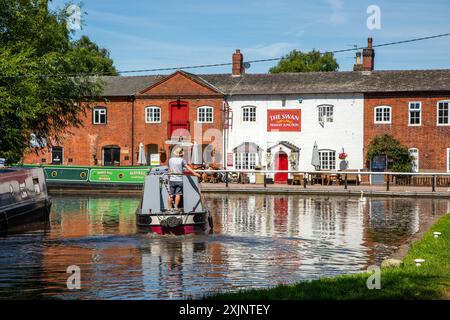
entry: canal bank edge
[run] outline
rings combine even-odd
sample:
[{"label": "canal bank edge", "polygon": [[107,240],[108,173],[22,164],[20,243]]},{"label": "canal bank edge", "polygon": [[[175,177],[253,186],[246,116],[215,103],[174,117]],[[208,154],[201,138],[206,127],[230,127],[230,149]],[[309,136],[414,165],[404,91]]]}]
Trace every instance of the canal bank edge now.
[{"label": "canal bank edge", "polygon": [[[450,293],[450,239],[450,213],[438,219],[429,229],[425,228],[407,244],[396,252],[395,256],[399,257],[407,251],[403,258],[403,263],[401,267],[393,268],[386,268],[381,270],[381,284],[380,289],[368,289],[367,282],[372,273],[365,272],[349,275],[344,275],[331,278],[325,278],[288,285],[279,285],[273,288],[264,289],[244,290],[234,293],[218,293],[206,296],[205,299],[218,300],[226,299],[230,300],[377,300],[381,299],[406,300],[450,299]],[[416,258],[425,260],[420,266],[416,266]],[[436,238],[434,233],[439,231],[441,235]],[[427,226],[432,225],[431,220]]]},{"label": "canal bank edge", "polygon": [[[78,166],[25,165],[22,167],[43,168],[49,192],[60,194],[79,194],[85,192],[91,194],[132,194],[141,195],[144,179],[150,168],[149,166],[133,167],[100,167]],[[296,185],[269,185],[265,186],[250,184],[231,184],[227,185],[219,183],[215,184],[205,183],[200,185],[203,193],[278,194],[318,195],[331,196],[361,196],[361,192],[368,197],[415,197],[450,198],[450,189],[443,189],[434,191],[415,187],[391,187],[391,191],[385,191],[376,186],[368,185],[350,186],[345,190],[343,186],[338,188],[327,186],[310,186],[306,188]]]},{"label": "canal bank edge", "polygon": [[[255,194],[278,195],[288,194],[291,195],[311,195],[334,196],[343,196],[360,197],[362,190],[365,197],[403,197],[426,198],[450,198],[450,192],[423,192],[401,191],[385,191],[371,190],[371,186],[367,186],[367,189],[349,190],[334,190],[320,189],[305,189],[293,186],[258,188],[234,186],[224,187],[226,185],[211,187],[200,184],[202,193],[216,193],[239,194]],[[90,185],[64,184],[60,184],[48,183],[48,191],[53,194],[119,194],[140,195],[142,191],[142,185],[138,184],[123,184],[117,185],[99,183]]]}]

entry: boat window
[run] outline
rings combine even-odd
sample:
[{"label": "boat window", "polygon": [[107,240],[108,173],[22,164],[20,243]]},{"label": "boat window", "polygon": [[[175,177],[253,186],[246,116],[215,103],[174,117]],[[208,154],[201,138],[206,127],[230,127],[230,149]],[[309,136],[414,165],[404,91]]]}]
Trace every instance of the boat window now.
[{"label": "boat window", "polygon": [[41,192],[38,178],[33,178],[33,182],[34,190],[35,194],[40,194]]},{"label": "boat window", "polygon": [[19,184],[19,188],[22,199],[24,199],[28,197],[26,186],[25,182]]}]

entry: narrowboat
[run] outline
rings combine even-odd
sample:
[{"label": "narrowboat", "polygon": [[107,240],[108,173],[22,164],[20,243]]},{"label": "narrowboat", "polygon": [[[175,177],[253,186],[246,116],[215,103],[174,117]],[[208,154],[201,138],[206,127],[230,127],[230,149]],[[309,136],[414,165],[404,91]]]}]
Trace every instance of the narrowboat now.
[{"label": "narrowboat", "polygon": [[0,168],[0,232],[5,232],[20,226],[37,221],[48,221],[51,207],[51,200],[48,194],[43,170],[39,168]]},{"label": "narrowboat", "polygon": [[138,227],[143,230],[161,235],[167,234],[182,235],[212,232],[212,217],[201,194],[197,177],[185,174],[183,176],[183,194],[179,210],[168,209],[169,189],[169,179],[167,167],[158,167],[151,169],[145,179],[141,202],[136,211],[136,219]]}]

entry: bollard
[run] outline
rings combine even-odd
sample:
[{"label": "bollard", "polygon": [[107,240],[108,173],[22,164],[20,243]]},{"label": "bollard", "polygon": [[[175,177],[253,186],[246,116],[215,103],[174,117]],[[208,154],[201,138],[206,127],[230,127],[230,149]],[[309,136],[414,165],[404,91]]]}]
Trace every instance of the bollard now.
[{"label": "bollard", "polygon": [[389,191],[390,187],[390,182],[389,175],[385,175],[387,179],[385,180],[387,181],[386,184],[386,191]]},{"label": "bollard", "polygon": [[436,186],[436,177],[434,174],[432,177],[432,192],[435,192]]},{"label": "bollard", "polygon": [[225,180],[227,189],[228,187],[229,182],[228,179],[228,172],[225,173]]},{"label": "bollard", "polygon": [[349,188],[348,187],[347,174],[345,174],[345,183],[344,181],[345,185],[345,189]]},{"label": "bollard", "polygon": [[264,181],[264,188],[268,187],[267,186],[266,175],[265,172],[263,177]]}]

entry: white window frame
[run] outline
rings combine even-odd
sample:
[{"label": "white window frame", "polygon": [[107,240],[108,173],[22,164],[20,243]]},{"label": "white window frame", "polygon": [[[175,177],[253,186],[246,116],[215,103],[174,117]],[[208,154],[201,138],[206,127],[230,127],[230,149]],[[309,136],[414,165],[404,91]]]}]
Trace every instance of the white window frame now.
[{"label": "white window frame", "polygon": [[[93,108],[93,116],[92,123],[96,125],[105,125],[108,123],[107,108],[98,106]],[[103,113],[105,117],[105,122],[100,122],[101,116]],[[96,113],[98,113],[98,121],[96,121]]]},{"label": "white window frame", "polygon": [[[374,109],[374,123],[377,124],[391,124],[392,122],[392,107],[390,106],[376,106]],[[378,121],[377,118],[377,111],[378,109],[382,109],[382,120]],[[384,115],[385,110],[389,110],[389,120],[384,120]]]},{"label": "white window frame", "polygon": [[[161,108],[157,106],[149,106],[145,108],[145,123],[161,123]],[[158,113],[158,120],[155,120],[155,111],[159,112]],[[152,117],[154,118],[151,118]]]},{"label": "white window frame", "polygon": [[[214,121],[214,108],[210,106],[202,106],[197,108],[197,122],[200,123],[213,123]],[[207,114],[207,113],[209,110],[211,115],[210,119],[208,119]],[[202,119],[203,116],[203,120]]]},{"label": "white window frame", "polygon": [[[256,122],[256,117],[257,119],[256,112],[256,106],[243,106],[242,109],[242,121],[245,122]],[[246,114],[247,111],[247,116]]]},{"label": "white window frame", "polygon": [[321,105],[318,105],[318,120],[320,124],[322,124],[326,122],[330,123],[334,122],[334,106],[329,104],[325,104]]},{"label": "white window frame", "polygon": [[409,148],[408,150],[408,154],[409,152],[410,156],[412,156],[411,151],[415,151],[417,155],[417,159],[412,161],[416,162],[417,166],[416,171],[412,171],[416,173],[419,172],[420,168],[420,163],[419,161],[420,157],[420,153],[418,148]]},{"label": "white window frame", "polygon": [[258,156],[256,152],[236,152],[238,153],[234,153],[234,168],[237,170],[254,170],[257,164],[257,156]]},{"label": "white window frame", "polygon": [[450,172],[450,148],[447,148],[446,152],[447,156],[447,172]]},{"label": "white window frame", "polygon": [[[450,100],[442,100],[437,102],[436,111],[436,116],[437,116],[436,120],[437,126],[450,126]],[[439,123],[439,104],[441,104],[442,103],[446,103],[448,107],[447,123]]]},{"label": "white window frame", "polygon": [[[419,101],[410,101],[408,105],[408,125],[411,126],[421,126],[422,124],[422,103]],[[411,118],[412,120],[411,113],[414,112],[419,112],[419,122],[418,124],[414,123],[415,124],[411,123]],[[419,105],[419,109],[411,109],[412,105],[416,105],[417,104]]]},{"label": "white window frame", "polygon": [[[320,170],[336,170],[336,161],[337,159],[336,152],[335,150],[327,149],[322,149],[320,150],[319,150]],[[327,153],[328,155],[333,155],[334,159],[334,166],[332,166],[332,158],[333,157],[329,156],[327,160],[329,162],[327,166],[323,166],[323,159],[324,161],[322,154],[324,154]]]}]

